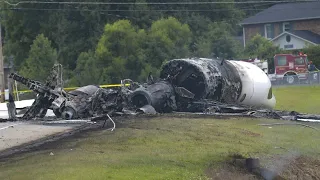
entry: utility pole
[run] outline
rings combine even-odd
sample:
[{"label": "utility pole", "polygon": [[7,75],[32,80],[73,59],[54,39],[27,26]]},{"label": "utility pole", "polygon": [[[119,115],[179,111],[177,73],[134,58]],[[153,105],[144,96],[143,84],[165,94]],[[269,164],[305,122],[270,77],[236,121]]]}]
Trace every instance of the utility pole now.
[{"label": "utility pole", "polygon": [[0,24],[0,84],[1,98],[1,102],[4,102],[4,91],[5,87],[4,74],[4,65],[3,60],[2,45],[2,32],[1,21]]}]

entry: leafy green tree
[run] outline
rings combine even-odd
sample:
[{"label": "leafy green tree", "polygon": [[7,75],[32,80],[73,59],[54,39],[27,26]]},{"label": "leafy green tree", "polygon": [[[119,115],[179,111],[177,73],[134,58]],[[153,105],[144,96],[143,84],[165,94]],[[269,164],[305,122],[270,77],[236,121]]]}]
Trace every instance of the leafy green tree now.
[{"label": "leafy green tree", "polygon": [[245,48],[245,53],[252,58],[254,58],[256,57],[260,59],[272,59],[274,55],[281,52],[281,48],[280,50],[279,46],[274,46],[271,41],[270,41],[258,34],[257,34],[249,41]]},{"label": "leafy green tree", "polygon": [[87,51],[89,52],[84,52],[79,55],[77,62],[77,66],[75,70],[74,71],[73,77],[70,83],[71,84],[77,86],[82,86],[90,84],[97,84],[101,83],[99,82],[101,77],[102,71],[102,69],[97,66],[97,59],[94,52],[92,51]]},{"label": "leafy green tree", "polygon": [[195,54],[196,56],[203,57],[215,57],[231,59],[232,58],[236,58],[241,52],[241,47],[240,43],[236,41],[233,37],[232,31],[232,27],[229,23],[223,22],[216,22],[208,25],[208,32],[201,38],[199,38],[199,40],[197,44],[197,50]]},{"label": "leafy green tree", "polygon": [[[94,11],[90,12],[84,11],[74,12],[64,11],[62,12],[56,12],[48,14],[48,19],[49,23],[41,21],[42,32],[43,30],[50,39],[54,39],[53,44],[57,49],[58,55],[58,59],[63,65],[69,69],[74,70],[76,67],[76,63],[77,59],[81,52],[86,52],[89,50],[94,50],[99,39],[103,32],[103,27],[106,22],[105,18],[102,18],[100,13]],[[78,8],[88,8],[83,6],[82,6]],[[101,10],[97,8],[96,10]]]},{"label": "leafy green tree", "polygon": [[176,18],[170,17],[160,19],[152,23],[151,28],[149,29],[147,37],[143,44],[145,56],[143,63],[143,69],[138,79],[139,80],[145,80],[150,72],[155,78],[159,75],[163,62],[176,58],[184,58],[189,56],[189,46],[191,41],[192,35],[188,25],[180,23]]},{"label": "leafy green tree", "polygon": [[168,17],[170,18],[161,19],[154,22],[151,27],[148,33],[148,38],[145,45],[146,52],[147,58],[147,63],[156,68],[159,68],[163,62],[163,61],[170,60],[174,58],[183,58],[189,56],[189,45],[191,41],[192,33],[190,30],[188,25],[180,23],[177,19],[173,17]]},{"label": "leafy green tree", "polygon": [[[57,49],[58,55],[58,61],[64,65],[64,67],[73,70],[76,66],[76,60],[80,53],[95,49],[97,42],[103,31],[103,27],[108,20],[114,20],[110,17],[114,17],[115,21],[120,17],[106,15],[100,12],[102,12],[109,9],[109,5],[100,6],[92,5],[80,5],[76,4],[72,5],[46,4],[28,4],[19,4],[19,8],[23,10],[8,10],[0,12],[2,18],[1,18],[5,31],[4,55],[8,57],[12,55],[15,61],[15,67],[20,68],[27,56],[31,45],[38,34],[42,33],[47,37],[52,40],[52,46]],[[0,7],[6,9],[11,7],[5,3],[1,3]],[[45,10],[47,9],[54,9],[58,11]],[[94,2],[97,0],[87,0]]]},{"label": "leafy green tree", "polygon": [[313,61],[313,62],[318,68],[320,65],[320,45],[311,45],[309,46],[308,46],[301,51],[305,53],[306,54],[307,54],[309,61]]},{"label": "leafy green tree", "polygon": [[[185,1],[177,0],[162,0],[161,2],[170,4],[166,4],[158,5],[150,7],[151,10],[162,10],[162,16],[165,17],[172,16],[176,18],[180,21],[184,23],[194,14],[209,18],[212,22],[223,21],[227,21],[232,24],[236,24],[242,19],[245,14],[241,9],[236,8],[235,4],[231,3],[215,3],[209,4],[207,3],[190,5],[174,4],[169,3],[184,3],[182,2],[188,3],[195,2],[194,0],[183,0]],[[197,0],[196,2],[208,2],[208,0]],[[147,2],[156,2],[153,0],[147,0]],[[218,0],[217,2],[220,2],[225,0]]]},{"label": "leafy green tree", "polygon": [[129,20],[138,27],[142,29],[146,29],[150,27],[153,21],[157,19],[161,16],[161,12],[157,11],[152,11],[152,8],[145,4],[138,4],[141,3],[147,3],[147,1],[145,0],[135,0],[135,4],[134,5],[130,5],[128,9],[130,11],[126,12],[125,11],[127,17],[131,19]]},{"label": "leafy green tree", "polygon": [[97,63],[98,67],[103,69],[103,73],[102,80],[105,83],[119,83],[121,79],[129,77],[136,80],[140,74],[143,65],[144,55],[143,50],[141,45],[144,41],[146,35],[144,30],[140,30],[133,26],[130,21],[126,20],[120,20],[112,24],[107,24],[104,29],[104,33],[99,41],[96,51],[97,59],[98,57]]},{"label": "leafy green tree", "polygon": [[[4,57],[14,57],[15,68],[22,69],[26,62],[31,45],[38,34],[42,33],[52,41],[52,47],[57,50],[57,60],[63,65],[68,77],[78,74],[80,69],[90,65],[82,64],[87,61],[95,63],[101,74],[98,81],[109,82],[117,82],[124,77],[130,77],[136,80],[143,80],[151,70],[155,76],[164,62],[173,58],[193,56],[212,56],[233,57],[239,54],[236,41],[232,37],[239,28],[237,24],[245,16],[244,4],[220,3],[188,5],[178,4],[164,4],[168,2],[182,2],[178,0],[162,0],[163,4],[151,5],[138,3],[150,3],[154,0],[145,0],[129,1],[136,3],[131,5],[125,4],[115,4],[129,2],[125,0],[107,0],[112,3],[107,5],[81,4],[60,4],[24,3],[19,5],[20,10],[6,10],[0,12],[4,33]],[[130,26],[119,23],[119,19],[130,19]],[[4,9],[13,8],[5,3],[1,3],[0,7]],[[184,0],[183,2],[195,2],[191,0]],[[96,0],[87,0],[87,2],[96,2]],[[97,47],[97,43],[106,48]],[[57,11],[43,10],[45,9],[54,9]],[[198,0],[203,3],[208,0]],[[74,84],[78,82],[73,78]],[[119,67],[116,71],[113,67]],[[106,24],[110,25],[105,29]],[[42,0],[48,2],[50,0]],[[213,22],[217,22],[215,26]]]},{"label": "leafy green tree", "polygon": [[[36,16],[34,13],[11,11],[2,11],[2,16],[1,20],[3,24],[5,30],[3,34],[5,34],[4,43],[4,56],[8,57],[12,55],[14,56],[14,64],[16,68],[20,68],[24,61],[27,57],[32,43],[35,38],[39,33],[40,28],[38,22],[38,17],[40,17],[44,14],[40,11]],[[5,6],[4,8],[10,8]]]},{"label": "leafy green tree", "polygon": [[33,42],[30,49],[28,57],[25,61],[21,70],[20,73],[25,76],[32,79],[38,80],[44,82],[51,71],[52,68],[54,64],[57,60],[57,54],[56,50],[51,47],[51,43],[48,38],[46,38],[43,34],[39,34]]},{"label": "leafy green tree", "polygon": [[[188,41],[192,39],[191,43],[184,43],[193,49],[195,45],[201,43],[198,39],[203,38],[203,34],[207,32],[207,24],[214,22],[226,21],[234,27],[242,17],[243,11],[231,3],[211,4],[184,5],[178,4],[164,4],[167,2],[182,2],[178,0],[164,0],[162,4],[155,5],[139,4],[144,2],[148,3],[155,2],[150,0],[145,0],[129,1],[137,3],[131,5],[115,3],[129,2],[126,0],[109,0],[112,4],[105,5],[73,4],[60,4],[24,3],[19,5],[20,10],[9,10],[1,11],[1,21],[5,31],[4,52],[5,57],[14,57],[15,67],[19,69],[22,65],[27,57],[31,45],[38,34],[42,33],[52,41],[52,47],[57,49],[58,60],[69,71],[75,70],[77,59],[81,52],[87,52],[90,50],[95,50],[97,44],[104,31],[104,27],[106,23],[111,24],[123,18],[130,19],[132,24],[140,28],[145,30],[154,37],[148,44],[157,49],[149,50],[148,56],[153,54],[153,50],[159,56],[152,67],[157,67],[165,59],[169,59],[175,56],[185,56],[187,49],[178,43],[178,47],[171,51],[172,46],[167,47],[161,47],[166,40],[155,32],[155,28],[147,29],[151,26],[157,27],[155,21],[161,18],[171,21],[169,17],[173,17],[184,26],[189,25],[191,35],[182,34]],[[13,8],[5,3],[1,3],[0,7],[4,9]],[[157,42],[154,42],[157,38],[161,40],[159,49]],[[176,41],[170,44],[176,44],[177,41],[168,36],[170,40]],[[87,2],[96,2],[96,0],[87,0]],[[150,61],[154,61],[149,58],[141,58]],[[194,1],[191,0],[185,0],[186,3]],[[50,0],[42,0],[46,3]],[[53,9],[56,11],[51,11],[46,9]],[[198,0],[201,2],[207,1],[205,0]],[[177,37],[181,39],[180,33]],[[161,54],[162,49],[166,51]],[[135,64],[133,60],[130,64]]]},{"label": "leafy green tree", "polygon": [[171,17],[166,19],[161,19],[153,23],[150,29],[146,33],[144,29],[139,29],[131,25],[131,22],[127,20],[121,20],[112,24],[108,24],[105,26],[104,33],[101,38],[96,49],[97,63],[97,67],[102,69],[102,74],[101,78],[104,83],[110,82],[117,83],[122,79],[129,77],[134,80],[144,80],[150,72],[156,77],[159,73],[160,67],[164,61],[175,58],[186,57],[189,53],[189,45],[192,34],[189,28],[186,24],[182,24],[174,18]]}]

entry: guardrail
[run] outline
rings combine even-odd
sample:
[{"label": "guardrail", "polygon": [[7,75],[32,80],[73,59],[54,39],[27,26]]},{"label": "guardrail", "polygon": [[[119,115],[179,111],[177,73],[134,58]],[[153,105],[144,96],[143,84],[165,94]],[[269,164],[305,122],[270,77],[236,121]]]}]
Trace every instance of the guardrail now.
[{"label": "guardrail", "polygon": [[272,85],[275,86],[294,85],[315,85],[319,84],[320,86],[320,71],[315,71],[317,72],[311,72],[302,74],[294,75],[289,75],[281,77],[275,77],[275,75],[271,74],[268,75],[270,80],[271,80]]}]

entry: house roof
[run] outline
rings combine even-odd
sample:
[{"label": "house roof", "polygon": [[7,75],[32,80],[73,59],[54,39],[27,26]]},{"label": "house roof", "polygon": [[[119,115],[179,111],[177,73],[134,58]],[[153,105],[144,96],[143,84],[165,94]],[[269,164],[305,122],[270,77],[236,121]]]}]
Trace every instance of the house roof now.
[{"label": "house roof", "polygon": [[249,17],[245,19],[240,23],[241,25],[254,24],[267,23],[276,22],[291,21],[298,20],[311,19],[315,19],[320,18],[320,1],[316,1],[312,2],[308,2],[290,3],[285,3],[277,4],[256,14],[256,15]]},{"label": "house roof", "polygon": [[290,34],[291,35],[299,38],[310,42],[316,44],[320,44],[320,35],[307,30],[294,30],[290,31],[286,31],[282,33],[270,41],[273,41],[286,34]]}]

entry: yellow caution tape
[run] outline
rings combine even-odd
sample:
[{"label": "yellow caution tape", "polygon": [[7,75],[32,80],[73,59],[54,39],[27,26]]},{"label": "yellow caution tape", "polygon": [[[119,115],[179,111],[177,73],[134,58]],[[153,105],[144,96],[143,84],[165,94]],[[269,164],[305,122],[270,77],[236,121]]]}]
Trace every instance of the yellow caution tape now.
[{"label": "yellow caution tape", "polygon": [[[100,88],[108,88],[117,87],[121,87],[121,84],[110,84],[108,85],[99,85]],[[17,93],[25,93],[32,92],[32,90],[23,90],[19,91],[15,91],[13,92],[14,94]],[[67,87],[69,88],[64,88],[64,90],[69,91],[67,90],[72,90],[80,88],[81,87]],[[125,86],[129,86],[131,84],[125,84]],[[6,93],[0,93],[1,95]]]},{"label": "yellow caution tape", "polygon": [[[116,87],[121,87],[121,84],[112,84],[110,85],[100,85],[101,88],[105,88]],[[125,86],[129,86],[131,84],[125,84]]]}]

